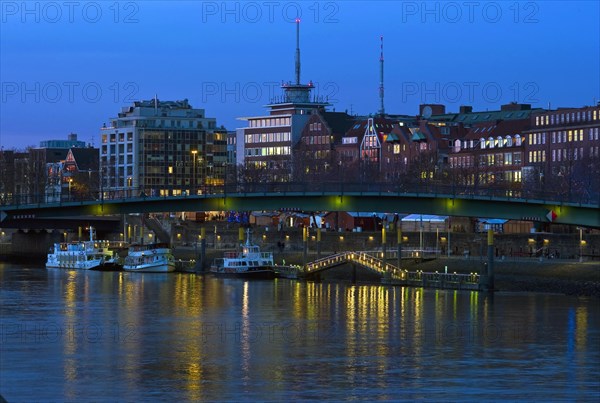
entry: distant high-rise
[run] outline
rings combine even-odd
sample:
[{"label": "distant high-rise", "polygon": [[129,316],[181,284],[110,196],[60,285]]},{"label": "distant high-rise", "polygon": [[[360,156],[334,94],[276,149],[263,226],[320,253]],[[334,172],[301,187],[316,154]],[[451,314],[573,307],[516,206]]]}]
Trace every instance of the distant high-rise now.
[{"label": "distant high-rise", "polygon": [[82,148],[86,146],[85,141],[77,141],[77,134],[72,133],[68,135],[67,140],[46,140],[40,142],[40,148],[58,148],[67,149],[77,147]]},{"label": "distant high-rise", "polygon": [[160,101],[156,98],[152,100],[134,102],[132,106],[124,107],[116,118],[112,118],[110,126],[101,128],[101,146],[100,150],[103,190],[108,191],[129,193],[133,192],[151,195],[177,195],[189,192],[200,192],[204,186],[220,185],[224,183],[227,154],[227,131],[216,129],[216,118],[206,118],[204,109],[195,109],[186,101]]}]

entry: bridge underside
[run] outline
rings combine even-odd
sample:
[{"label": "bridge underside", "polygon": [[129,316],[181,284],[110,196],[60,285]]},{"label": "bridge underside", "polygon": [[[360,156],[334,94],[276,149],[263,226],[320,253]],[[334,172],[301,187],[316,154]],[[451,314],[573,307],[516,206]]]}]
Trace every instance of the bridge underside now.
[{"label": "bridge underside", "polygon": [[6,220],[1,223],[2,228],[26,229],[33,230],[53,229],[76,230],[80,227],[89,227],[90,225],[100,232],[114,232],[119,230],[121,221],[119,216],[99,217],[72,217],[50,218],[34,218]]},{"label": "bridge underside", "polygon": [[25,219],[35,219],[83,215],[92,216],[104,216],[113,214],[180,211],[239,211],[296,209],[303,211],[333,211],[409,213],[508,219],[549,222],[548,215],[552,211],[556,216],[553,222],[563,224],[600,228],[600,208],[596,205],[583,205],[571,203],[558,204],[551,202],[510,198],[461,197],[450,195],[377,193],[373,192],[362,192],[342,194],[322,192],[317,193],[303,192],[289,193],[264,193],[216,195],[157,197],[141,197],[106,201],[66,202],[55,204],[8,206],[2,209],[3,220],[0,226],[9,227],[6,223],[12,223]]}]

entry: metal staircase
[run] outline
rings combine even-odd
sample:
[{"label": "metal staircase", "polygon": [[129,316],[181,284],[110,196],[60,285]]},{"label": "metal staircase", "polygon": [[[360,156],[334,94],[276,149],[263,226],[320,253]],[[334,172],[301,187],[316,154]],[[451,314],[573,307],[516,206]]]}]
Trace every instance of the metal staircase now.
[{"label": "metal staircase", "polygon": [[154,232],[159,241],[165,243],[170,243],[170,235],[169,231],[165,230],[160,222],[157,218],[146,215],[144,217],[144,222],[147,227]]}]

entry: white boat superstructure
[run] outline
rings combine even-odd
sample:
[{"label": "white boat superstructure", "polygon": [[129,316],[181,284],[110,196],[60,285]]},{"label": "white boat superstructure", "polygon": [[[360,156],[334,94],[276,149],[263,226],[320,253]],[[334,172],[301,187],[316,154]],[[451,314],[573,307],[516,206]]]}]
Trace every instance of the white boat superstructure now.
[{"label": "white boat superstructure", "polygon": [[273,270],[274,262],[272,252],[261,252],[260,247],[251,243],[250,233],[248,229],[247,234],[246,243],[242,245],[239,252],[225,252],[224,257],[215,259],[210,271],[215,274],[245,277],[251,277],[272,278],[275,274]]},{"label": "white boat superstructure", "polygon": [[90,227],[90,241],[55,243],[47,257],[46,268],[59,268],[88,270],[93,269],[100,269],[109,266],[115,265],[115,258],[113,252],[109,248],[109,241],[100,241],[94,240],[93,228]]},{"label": "white boat superstructure", "polygon": [[163,243],[157,243],[159,244],[136,245],[131,245],[129,248],[128,254],[124,262],[123,269],[127,271],[146,272],[171,272],[175,270],[175,260],[168,245]]}]

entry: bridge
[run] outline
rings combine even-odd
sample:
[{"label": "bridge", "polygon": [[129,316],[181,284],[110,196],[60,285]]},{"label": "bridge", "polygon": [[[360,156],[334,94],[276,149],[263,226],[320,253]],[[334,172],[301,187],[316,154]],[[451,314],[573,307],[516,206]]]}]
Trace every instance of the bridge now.
[{"label": "bridge", "polygon": [[0,226],[8,228],[17,226],[20,220],[32,220],[81,216],[103,216],[132,213],[188,211],[234,211],[273,210],[375,212],[409,213],[537,221],[600,228],[600,198],[596,201],[579,201],[557,194],[539,194],[529,197],[507,195],[505,191],[488,189],[468,192],[459,192],[454,188],[440,186],[415,189],[411,192],[386,184],[362,184],[358,185],[322,183],[310,184],[279,183],[275,184],[258,184],[249,188],[225,186],[198,189],[194,195],[149,196],[137,188],[119,193],[101,192],[89,197],[70,198],[56,202],[32,202],[36,199],[29,196],[25,199],[16,197],[0,201]]}]

